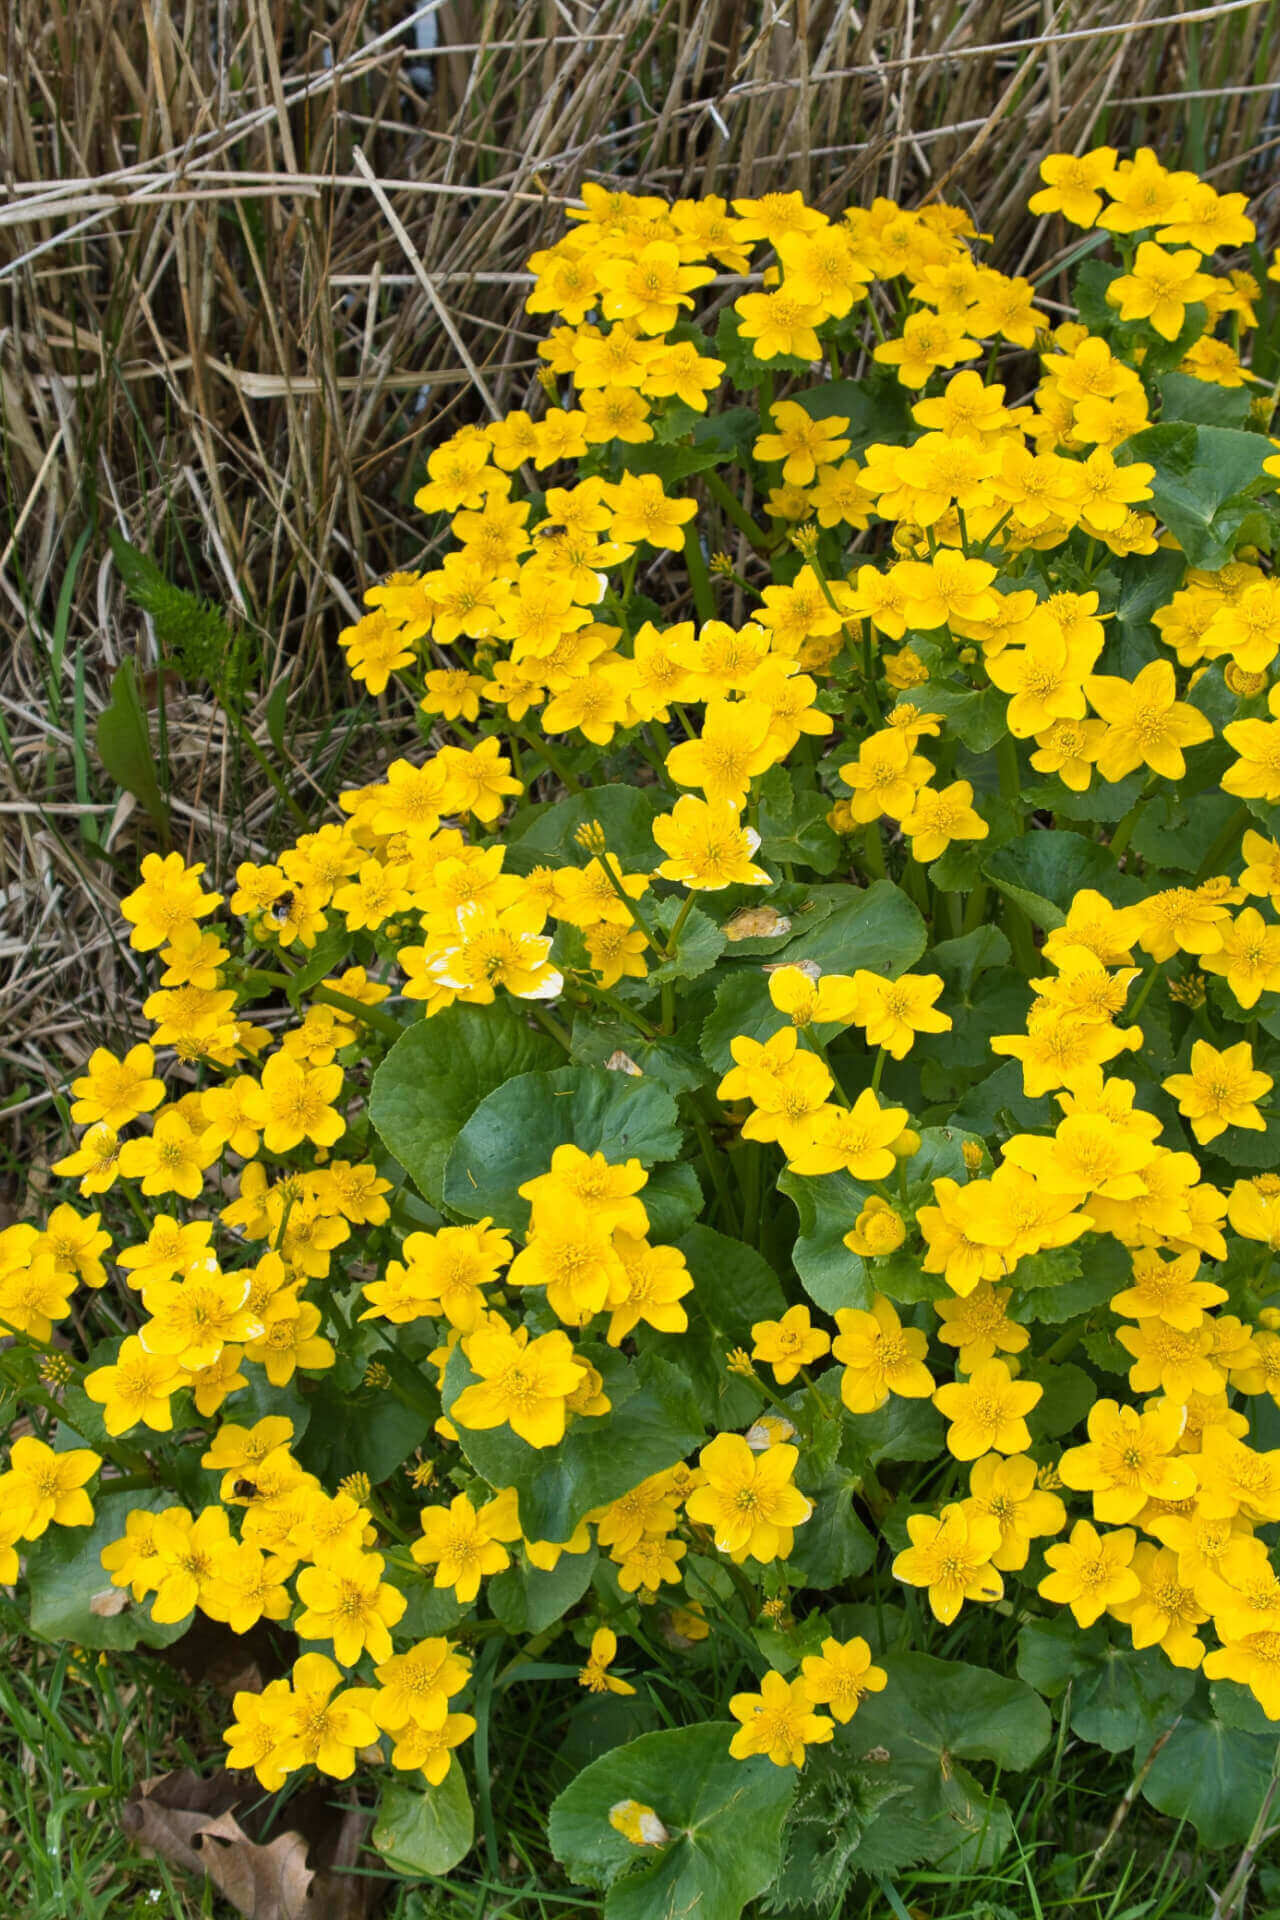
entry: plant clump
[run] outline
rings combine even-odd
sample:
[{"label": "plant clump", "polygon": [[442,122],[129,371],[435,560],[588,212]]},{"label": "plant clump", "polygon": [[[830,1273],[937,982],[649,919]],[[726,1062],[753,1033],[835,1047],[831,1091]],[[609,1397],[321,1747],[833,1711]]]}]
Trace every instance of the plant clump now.
[{"label": "plant clump", "polygon": [[[616,1916],[697,1897],[720,1920],[758,1894],[789,1912],[913,1860],[989,1863],[1013,1835],[1008,1805],[970,1766],[1029,1769],[1064,1716],[1079,1740],[1146,1755],[1142,1792],[1218,1845],[1247,1839],[1266,1787],[1280,1706],[1280,1593],[1269,1532],[1280,1519],[1280,1112],[1280,588],[1268,565],[1280,520],[1271,392],[1249,365],[1264,276],[1243,199],[1139,153],[1048,157],[1031,211],[1080,234],[1067,269],[1036,282],[993,267],[962,209],[877,202],[830,219],[794,193],[676,202],[586,186],[562,239],[533,257],[528,312],[549,322],[530,410],[462,429],[431,453],[416,501],[432,530],[424,564],[383,580],[341,639],[350,673],[401,717],[404,753],[271,861],[241,864],[224,895],[178,853],[149,854],[124,909],[133,948],[156,957],[147,1042],[93,1055],[71,1088],[79,1141],[56,1168],[80,1198],[0,1234],[1,1361],[32,1419],[0,1483],[0,1562],[42,1620],[93,1645],[174,1639],[198,1616],[298,1643],[263,1689],[236,1695],[226,1760],[273,1791],[299,1770],[385,1772],[377,1844],[402,1860],[426,1793],[453,1860],[472,1840],[465,1753],[503,1686],[558,1689],[562,1725],[610,1710],[612,1731],[550,1809],[550,1842],[571,1877],[608,1888]],[[816,1879],[804,1851],[831,1819],[854,1838]],[[127,1597],[98,1640],[87,1602],[103,1586]]]}]

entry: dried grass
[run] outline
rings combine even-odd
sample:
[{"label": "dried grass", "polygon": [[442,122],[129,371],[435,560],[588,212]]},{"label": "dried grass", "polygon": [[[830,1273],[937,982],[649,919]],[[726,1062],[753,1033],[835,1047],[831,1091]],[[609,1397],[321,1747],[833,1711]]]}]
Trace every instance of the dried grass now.
[{"label": "dried grass", "polygon": [[[113,906],[152,829],[95,764],[91,733],[112,668],[127,656],[154,665],[154,634],[125,601],[105,543],[113,525],[154,554],[174,580],[219,601],[256,636],[262,664],[250,724],[268,754],[267,696],[288,686],[287,778],[304,805],[379,751],[375,727],[350,734],[347,689],[329,644],[370,578],[415,556],[422,536],[406,506],[415,456],[464,418],[525,401],[534,369],[535,331],[522,321],[521,267],[584,176],[676,194],[800,187],[830,209],[877,193],[967,200],[1004,261],[1020,259],[1031,231],[1022,210],[1042,152],[1053,146],[1145,142],[1259,198],[1270,219],[1280,63],[1279,0],[1235,0],[1178,10],[1167,0],[770,0],[424,0],[410,11],[371,0],[217,0],[166,7],[11,0],[3,24],[0,231],[0,629],[7,669],[0,681],[0,1087],[10,1151],[25,1160],[57,1124],[49,1096],[90,1045],[134,1032],[137,965],[118,939]],[[275,834],[275,793],[245,774],[218,709],[197,691],[151,676],[178,842],[224,872]]]}]

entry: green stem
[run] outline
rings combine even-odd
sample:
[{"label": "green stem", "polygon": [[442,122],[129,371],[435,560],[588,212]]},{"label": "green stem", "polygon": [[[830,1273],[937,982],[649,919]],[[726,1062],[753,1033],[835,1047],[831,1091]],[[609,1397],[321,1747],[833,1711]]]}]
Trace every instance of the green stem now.
[{"label": "green stem", "polygon": [[706,622],[715,618],[715,602],[707,565],[702,552],[696,517],[685,524],[684,533],[684,554],[696,612],[700,621]]},{"label": "green stem", "polygon": [[878,1094],[881,1082],[886,1056],[886,1050],[883,1046],[878,1049],[871,1079],[871,1091]]},{"label": "green stem", "polygon": [[679,938],[694,904],[694,895],[691,891],[685,898],[666,942],[665,955],[667,959],[674,959],[678,952]]},{"label": "green stem", "polygon": [[962,930],[966,934],[971,933],[984,924],[989,894],[989,889],[985,881],[979,881],[970,892],[964,916]]},{"label": "green stem", "polygon": [[[309,990],[309,996],[313,1001],[345,1012],[392,1040],[399,1040],[405,1029],[394,1017],[336,990],[318,985]],[[255,968],[252,973],[257,980],[288,990],[293,986],[295,977],[291,972]]]},{"label": "green stem", "polygon": [[582,795],[585,791],[581,783],[565,764],[557,752],[550,747],[545,738],[537,736],[529,728],[519,727],[514,730],[542,760],[568,790],[575,795]]},{"label": "green stem", "polygon": [[283,779],[255,740],[247,724],[239,714],[224,706],[224,711],[229,713],[239,736],[296,822],[308,831],[314,823],[290,791]]},{"label": "green stem", "polygon": [[879,821],[873,821],[865,828],[864,841],[866,870],[873,878],[884,878],[886,871],[883,843]]},{"label": "green stem", "polygon": [[1204,859],[1193,883],[1196,887],[1214,874],[1222,859],[1236,844],[1253,817],[1247,807],[1240,807],[1231,817],[1213,843]]},{"label": "green stem", "polygon": [[710,495],[715,500],[729,520],[756,550],[763,553],[769,551],[773,544],[768,535],[753,519],[733,494],[727,485],[714,470],[708,470],[702,477]]},{"label": "green stem", "polygon": [[572,1049],[572,1037],[568,1030],[539,1004],[530,1001],[527,1008],[536,1022],[558,1042],[568,1054]]},{"label": "green stem", "polygon": [[737,1212],[719,1155],[714,1145],[706,1118],[695,1095],[690,1100],[689,1109],[700,1148],[727,1222],[740,1228],[741,1223],[735,1219]]},{"label": "green stem", "polygon": [[1136,1024],[1142,1010],[1162,973],[1163,963],[1156,963],[1145,977],[1136,999],[1129,1013],[1130,1025]]}]

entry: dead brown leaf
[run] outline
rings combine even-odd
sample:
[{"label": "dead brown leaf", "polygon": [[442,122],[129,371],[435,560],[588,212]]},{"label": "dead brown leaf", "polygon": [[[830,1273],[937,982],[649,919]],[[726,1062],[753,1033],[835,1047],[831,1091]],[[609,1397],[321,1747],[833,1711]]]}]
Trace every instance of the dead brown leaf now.
[{"label": "dead brown leaf", "polygon": [[356,1806],[338,1814],[332,1804],[333,1788],[325,1784],[298,1795],[289,1807],[290,1828],[265,1840],[258,1835],[266,1810],[251,1777],[224,1771],[205,1779],[186,1769],[143,1782],[123,1808],[122,1824],[135,1843],[190,1874],[207,1878],[245,1920],[369,1920],[382,1885],[374,1878],[349,1872],[358,1857],[370,1815]]}]

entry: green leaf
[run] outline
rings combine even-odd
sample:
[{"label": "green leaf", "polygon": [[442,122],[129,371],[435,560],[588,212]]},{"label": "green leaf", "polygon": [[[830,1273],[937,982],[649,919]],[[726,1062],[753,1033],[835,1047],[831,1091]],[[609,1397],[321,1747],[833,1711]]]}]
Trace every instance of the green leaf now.
[{"label": "green leaf", "polygon": [[1048,1620],[1034,1620],[1023,1627],[1018,1638],[1017,1670],[1020,1677],[1048,1699],[1059,1698],[1070,1684],[1070,1726],[1079,1738],[1115,1754],[1152,1742],[1176,1717],[1194,1690],[1195,1674],[1175,1667],[1158,1649],[1134,1650],[1127,1640],[1113,1642],[1105,1622],[1084,1631],[1065,1613]]},{"label": "green leaf", "polygon": [[1275,1730],[1264,1736],[1244,1731],[1205,1713],[1185,1715],[1158,1753],[1141,1788],[1146,1799],[1160,1811],[1175,1818],[1191,1820],[1203,1844],[1211,1848],[1239,1848],[1247,1841],[1269,1784],[1276,1743]]},{"label": "green leaf", "polygon": [[968,934],[934,945],[929,956],[931,964],[955,991],[968,998],[981,975],[988,970],[1001,968],[1010,962],[1011,950],[1007,938],[999,928],[984,924]]},{"label": "green leaf", "polygon": [[[517,1487],[522,1528],[527,1538],[560,1542],[569,1539],[578,1521],[591,1509],[609,1503],[650,1476],[688,1457],[704,1440],[703,1422],[688,1377],[672,1363],[649,1351],[630,1361],[614,1350],[592,1347],[587,1355],[600,1372],[612,1407],[606,1415],[574,1417],[563,1440],[555,1447],[533,1449],[506,1425],[488,1431],[460,1430],[462,1451],[475,1469],[495,1488]],[[450,1357],[444,1384],[445,1411],[474,1378],[460,1349]]]},{"label": "green leaf", "polygon": [[796,1529],[794,1546],[787,1565],[807,1588],[828,1589],[867,1571],[875,1559],[875,1542],[853,1508],[853,1498],[860,1485],[857,1478],[836,1467],[824,1476],[816,1490],[805,1487],[815,1505],[809,1520]]},{"label": "green leaf", "polygon": [[1033,832],[989,855],[982,870],[1001,893],[1023,909],[1036,924],[1050,931],[1062,925],[1075,893],[1090,887],[1112,899],[1116,880],[1115,864],[1108,849],[1078,834],[1052,829]]},{"label": "green leaf", "polygon": [[169,840],[169,812],[161,788],[146,715],[133,662],[126,658],[112,676],[109,701],[96,719],[95,740],[100,761],[117,786],[132,794],[143,806],[168,846]]},{"label": "green leaf", "polygon": [[[128,1513],[139,1510],[159,1511],[175,1502],[167,1488],[150,1493],[101,1491],[94,1496],[95,1519],[90,1527],[53,1527],[26,1551],[26,1580],[29,1593],[29,1627],[34,1636],[51,1641],[71,1641],[87,1649],[122,1650],[144,1645],[163,1648],[180,1638],[190,1625],[191,1616],[167,1626],[151,1621],[149,1604],[135,1603],[125,1590],[114,1588],[100,1561],[101,1550],[125,1534]],[[124,1599],[119,1612],[106,1612]]]},{"label": "green leaf", "polygon": [[828,1314],[842,1307],[869,1308],[874,1289],[868,1278],[866,1264],[843,1244],[843,1236],[852,1228],[869,1192],[843,1171],[818,1177],[803,1177],[784,1170],[777,1179],[778,1190],[792,1200],[799,1218],[799,1234],[793,1249],[793,1264],[809,1297]]},{"label": "green leaf", "polygon": [[1087,259],[1081,266],[1074,280],[1073,295],[1081,319],[1091,332],[1105,332],[1117,323],[1117,311],[1106,301],[1106,292],[1112,281],[1120,276],[1122,269],[1097,259]]},{"label": "green leaf", "polygon": [[1117,456],[1124,462],[1144,461],[1155,467],[1150,506],[1178,541],[1191,566],[1218,569],[1230,559],[1242,524],[1255,507],[1245,492],[1264,476],[1262,463],[1274,452],[1266,436],[1218,426],[1163,424],[1148,428],[1124,443]]},{"label": "green leaf", "polygon": [[783,806],[774,805],[762,792],[758,824],[761,835],[761,858],[770,865],[787,864],[805,865],[824,875],[834,870],[841,858],[842,843],[827,823],[829,800],[820,791],[794,795],[788,783]]},{"label": "green leaf", "polygon": [[[777,1767],[760,1755],[741,1762],[729,1756],[732,1725],[713,1722],[646,1735],[601,1757],[581,1773],[552,1805],[548,1829],[551,1848],[573,1880],[608,1890],[604,1911],[607,1920],[735,1920],[748,1901],[763,1891],[777,1872],[783,1822],[796,1788],[795,1769]],[[653,1808],[671,1837],[661,1848],[635,1847],[609,1825],[610,1808],[629,1799]]]},{"label": "green leaf", "polygon": [[1050,1363],[1043,1360],[1025,1368],[1021,1378],[1040,1383],[1044,1390],[1042,1398],[1027,1416],[1027,1422],[1034,1439],[1053,1439],[1071,1431],[1082,1421],[1098,1396],[1097,1385],[1083,1369],[1069,1363]]},{"label": "green leaf", "polygon": [[696,1218],[702,1207],[703,1196],[698,1177],[692,1166],[686,1163],[658,1167],[652,1171],[642,1194],[650,1224],[650,1238],[656,1242],[675,1242]]},{"label": "green leaf", "polygon": [[1105,1239],[1089,1244],[1087,1266],[1078,1245],[1053,1249],[1019,1260],[1013,1276],[1014,1289],[1009,1310],[1019,1321],[1060,1324],[1105,1302],[1130,1284],[1132,1271],[1129,1254],[1115,1240]]},{"label": "green leaf", "polygon": [[1134,827],[1131,845],[1147,864],[1163,872],[1196,873],[1225,826],[1238,809],[1238,803],[1232,795],[1201,793],[1184,803],[1174,790],[1165,789],[1152,795]]},{"label": "green leaf", "polygon": [[1162,403],[1161,422],[1191,423],[1195,425],[1241,427],[1249,417],[1251,406],[1251,393],[1248,386],[1230,390],[1172,370],[1162,375],[1158,383]]},{"label": "green leaf", "polygon": [[[698,907],[693,907],[687,914],[681,930],[677,952],[674,957],[653,967],[646,982],[648,987],[659,987],[668,981],[696,979],[710,970],[725,949],[726,939],[722,929]],[[655,917],[658,925],[668,937],[684,904],[678,898],[663,902]]]},{"label": "green leaf", "polygon": [[656,441],[626,448],[627,472],[657,474],[667,486],[741,456],[751,444],[759,425],[757,413],[751,408],[739,407],[712,414],[695,415],[679,441],[665,446]]},{"label": "green leaf", "polygon": [[109,536],[113,559],[129,599],[151,616],[161,651],[185,676],[207,680],[223,705],[238,706],[249,664],[248,635],[233,631],[220,610],[196,594],[171,582],[152,558],[130,544],[114,527]]},{"label": "green leaf", "polygon": [[354,1393],[337,1385],[326,1376],[311,1397],[311,1421],[299,1455],[308,1470],[332,1482],[358,1470],[366,1473],[375,1488],[391,1478],[428,1435],[432,1427],[431,1392],[427,1378],[421,1379],[422,1404],[408,1405],[387,1388],[358,1388]]},{"label": "green leaf", "polygon": [[[942,1417],[929,1399],[891,1395],[887,1404],[871,1414],[848,1416],[840,1458],[856,1470],[866,1465],[874,1466],[883,1460],[918,1461],[936,1461],[944,1451],[944,1424]],[[838,1397],[837,1383],[832,1392]]]},{"label": "green leaf", "polygon": [[853,1770],[843,1754],[821,1746],[807,1755],[796,1799],[784,1827],[782,1867],[765,1900],[768,1912],[831,1916],[847,1913],[846,1896],[854,1874],[894,1875],[928,1855],[933,1836],[928,1824],[914,1818],[907,1785],[875,1776],[877,1769]]},{"label": "green leaf", "polygon": [[789,965],[803,959],[816,962],[824,970],[851,974],[859,967],[894,978],[911,967],[924,951],[927,938],[925,924],[919,912],[907,895],[891,881],[880,879],[864,890],[847,886],[823,891],[839,898],[835,909],[819,926],[798,935],[783,950],[780,958]]},{"label": "green leaf", "polygon": [[389,1864],[407,1874],[435,1876],[446,1874],[469,1853],[474,1837],[474,1814],[463,1771],[456,1758],[438,1787],[415,1788],[393,1777],[382,1788],[371,1838],[374,1846]]},{"label": "green leaf", "polygon": [[932,682],[919,690],[919,704],[929,712],[943,715],[948,730],[974,753],[987,753],[1008,733],[1007,718],[1008,697],[992,686],[976,690]]},{"label": "green leaf", "polygon": [[859,454],[875,440],[902,440],[910,431],[909,399],[898,382],[876,373],[864,380],[832,380],[787,395],[817,420],[841,415],[849,421],[848,436],[852,443],[849,457]]},{"label": "green leaf", "polygon": [[933,1858],[947,1861],[953,1870],[974,1870],[999,1858],[1011,1840],[1013,1827],[1007,1806],[996,1794],[981,1787],[959,1760],[986,1761],[1012,1771],[1026,1770],[1046,1747],[1052,1726],[1048,1711],[1031,1687],[981,1668],[922,1655],[888,1653],[880,1658],[889,1679],[884,1692],[864,1698],[856,1717],[837,1735],[837,1745],[861,1766],[885,1767],[885,1778],[909,1785],[913,1813],[927,1817],[934,1831]]},{"label": "green leaf", "polygon": [[682,1148],[676,1104],[670,1093],[650,1079],[596,1068],[568,1066],[549,1072],[522,1072],[482,1099],[460,1131],[444,1172],[445,1203],[468,1218],[491,1217],[503,1226],[522,1232],[529,1220],[529,1205],[517,1189],[549,1167],[554,1147],[571,1142],[587,1153],[599,1151],[614,1165],[635,1156],[647,1167],[677,1158]]},{"label": "green leaf", "polygon": [[370,1117],[381,1139],[424,1196],[435,1206],[443,1204],[445,1166],[461,1129],[484,1098],[511,1078],[551,1065],[562,1056],[556,1042],[529,1023],[506,998],[486,1007],[458,1003],[408,1029],[391,1049],[372,1079]]},{"label": "green leaf", "polygon": [[583,1554],[563,1554],[551,1570],[540,1569],[520,1558],[511,1567],[487,1580],[485,1591],[492,1611],[511,1634],[539,1634],[564,1616],[583,1596],[589,1587],[598,1556],[594,1546]]},{"label": "green leaf", "polygon": [[712,1327],[723,1336],[728,1346],[751,1346],[751,1326],[762,1319],[777,1318],[786,1310],[786,1300],[776,1275],[763,1256],[753,1248],[702,1225],[694,1225],[678,1243],[694,1282],[694,1299]]},{"label": "green leaf", "polygon": [[761,968],[736,967],[728,971],[717,989],[714,1007],[701,1028],[700,1045],[704,1060],[719,1074],[727,1073],[734,1064],[731,1049],[732,1039],[741,1036],[763,1042],[790,1023],[789,1018],[774,1006],[769,995],[768,977]]},{"label": "green leaf", "polygon": [[586,864],[589,857],[578,845],[574,837],[582,826],[595,823],[604,829],[608,851],[614,854],[625,871],[651,872],[659,855],[652,837],[652,822],[668,805],[661,791],[609,784],[596,787],[552,804],[539,804],[519,811],[504,833],[509,854],[508,867],[519,872],[545,862]]}]

